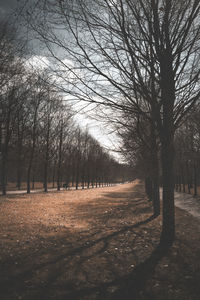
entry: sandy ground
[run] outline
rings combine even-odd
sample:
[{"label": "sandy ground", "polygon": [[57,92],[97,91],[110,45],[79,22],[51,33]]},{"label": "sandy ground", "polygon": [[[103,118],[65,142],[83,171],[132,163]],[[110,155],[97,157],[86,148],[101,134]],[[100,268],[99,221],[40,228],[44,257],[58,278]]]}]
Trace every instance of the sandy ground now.
[{"label": "sandy ground", "polygon": [[161,228],[161,217],[153,220],[151,205],[146,198],[141,184],[136,180],[134,183],[105,188],[73,191],[66,191],[26,195],[0,197],[0,262],[1,266],[0,281],[0,299],[5,300],[24,299],[28,300],[67,299],[125,299],[179,299],[192,300],[199,299],[200,257],[200,243],[199,239],[200,227],[200,222],[178,208],[176,212],[177,226],[177,236],[176,241],[168,254],[157,249]]}]

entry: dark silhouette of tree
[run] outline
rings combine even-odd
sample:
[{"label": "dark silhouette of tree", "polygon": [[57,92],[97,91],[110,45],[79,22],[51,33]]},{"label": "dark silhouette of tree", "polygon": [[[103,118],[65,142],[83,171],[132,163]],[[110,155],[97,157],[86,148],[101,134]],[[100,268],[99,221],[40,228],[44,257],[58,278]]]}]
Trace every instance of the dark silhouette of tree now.
[{"label": "dark silhouette of tree", "polygon": [[198,193],[198,185],[200,184],[199,169],[200,162],[199,159],[200,150],[199,145],[200,138],[199,108],[199,104],[196,104],[185,121],[181,125],[178,129],[175,136],[175,148],[176,152],[175,161],[175,171],[176,177],[175,186],[177,191],[182,192],[180,191],[191,193],[191,188],[193,188],[193,193],[196,197]]},{"label": "dark silhouette of tree", "polygon": [[117,131],[122,141],[121,151],[125,158],[134,169],[138,177],[145,181],[145,189],[149,199],[153,204],[154,212],[155,217],[160,214],[160,206],[159,183],[160,179],[159,164],[159,144],[158,135],[155,130],[153,124],[149,123],[140,116],[133,118],[133,116],[129,116],[124,115],[117,123]]},{"label": "dark silhouette of tree", "polygon": [[[175,231],[174,210],[174,172],[173,168],[174,160],[174,133],[181,120],[195,103],[199,96],[199,56],[198,52],[199,46],[199,17],[200,5],[198,0],[186,1],[175,0],[129,1],[72,1],[52,1],[44,0],[38,5],[43,14],[38,15],[38,10],[29,12],[29,23],[46,45],[53,57],[57,59],[62,79],[69,87],[62,85],[63,89],[77,98],[94,103],[110,106],[116,109],[139,114],[152,121],[160,136],[163,186],[163,227],[161,239],[165,242],[172,243]],[[63,59],[65,54],[73,64],[69,64]],[[71,81],[67,80],[71,73]],[[61,56],[56,55],[60,50]]]}]

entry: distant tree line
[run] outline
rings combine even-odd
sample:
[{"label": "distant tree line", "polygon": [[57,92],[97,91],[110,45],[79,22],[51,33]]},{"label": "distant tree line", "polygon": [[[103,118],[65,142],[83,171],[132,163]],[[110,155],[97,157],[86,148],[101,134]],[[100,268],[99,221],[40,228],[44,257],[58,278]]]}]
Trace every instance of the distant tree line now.
[{"label": "distant tree line", "polygon": [[52,187],[57,187],[58,191],[63,185],[67,188],[71,185],[78,189],[78,187],[94,187],[106,185],[116,182],[120,182],[127,179],[128,173],[127,167],[116,162],[88,132],[81,129],[73,120],[73,112],[70,106],[64,102],[62,98],[54,86],[52,78],[43,71],[36,71],[28,67],[24,58],[25,50],[22,42],[17,40],[14,31],[4,23],[0,33],[0,162],[1,190],[4,195],[6,192],[8,182],[15,183],[18,190],[22,189],[22,182],[26,182],[27,194],[35,187],[35,183],[39,181],[43,183],[44,191],[48,192],[48,183],[52,182]]},{"label": "distant tree line", "polygon": [[[150,201],[152,201],[155,215],[160,213],[159,196],[159,187],[162,186],[162,181],[161,150],[160,142],[157,134],[153,127],[139,115],[134,118],[130,118],[129,114],[123,114],[123,117],[116,127],[122,142],[121,151],[124,156],[134,170],[135,176],[140,179],[144,180],[146,193]],[[175,134],[174,145],[175,158],[174,159],[174,187],[177,192],[185,192],[197,196],[200,192],[199,188],[200,184],[200,109],[199,102],[197,102],[177,129]]]},{"label": "distant tree line", "polygon": [[176,151],[175,160],[175,187],[176,191],[188,192],[196,196],[198,195],[198,186],[200,186],[200,108],[198,103],[193,109],[190,114],[188,118],[182,124],[176,133],[175,140],[175,153]]},{"label": "distant tree line", "polygon": [[128,113],[122,113],[123,117],[121,117],[121,121],[114,125],[121,140],[121,152],[127,161],[134,171],[135,176],[145,182],[145,190],[148,197],[150,201],[152,201],[154,211],[154,215],[157,216],[160,214],[160,196],[159,189],[161,182],[161,163],[160,159],[161,147],[159,137],[153,123],[148,121],[139,114],[135,114],[134,118]]}]

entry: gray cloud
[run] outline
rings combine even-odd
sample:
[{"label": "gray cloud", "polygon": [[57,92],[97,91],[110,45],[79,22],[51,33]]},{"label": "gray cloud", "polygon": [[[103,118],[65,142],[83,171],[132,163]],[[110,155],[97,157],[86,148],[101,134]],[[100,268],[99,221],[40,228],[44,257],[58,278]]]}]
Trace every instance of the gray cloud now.
[{"label": "gray cloud", "polygon": [[3,18],[8,16],[13,13],[15,13],[17,9],[21,7],[28,6],[29,4],[34,2],[36,0],[0,0],[0,18]]},{"label": "gray cloud", "polygon": [[0,13],[5,15],[9,13],[13,10],[19,5],[20,1],[16,0],[1,0],[0,3]]}]

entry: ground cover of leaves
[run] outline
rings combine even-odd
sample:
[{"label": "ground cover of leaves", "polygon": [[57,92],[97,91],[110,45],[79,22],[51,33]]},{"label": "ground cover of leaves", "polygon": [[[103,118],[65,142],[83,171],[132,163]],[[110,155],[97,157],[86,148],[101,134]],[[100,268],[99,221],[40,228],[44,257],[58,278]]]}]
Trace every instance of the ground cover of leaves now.
[{"label": "ground cover of leaves", "polygon": [[142,183],[136,180],[132,183],[110,187],[86,190],[56,192],[14,196],[0,197],[0,299],[5,300],[25,299],[30,300],[43,300],[54,299],[59,300],[78,299],[82,300],[89,299],[148,299],[169,299],[192,300],[199,299],[200,291],[200,221],[194,218],[186,212],[176,208],[176,239],[170,250],[166,253],[163,249],[159,249],[159,238],[161,230],[161,217],[154,219],[152,215],[152,207],[145,196]]}]

